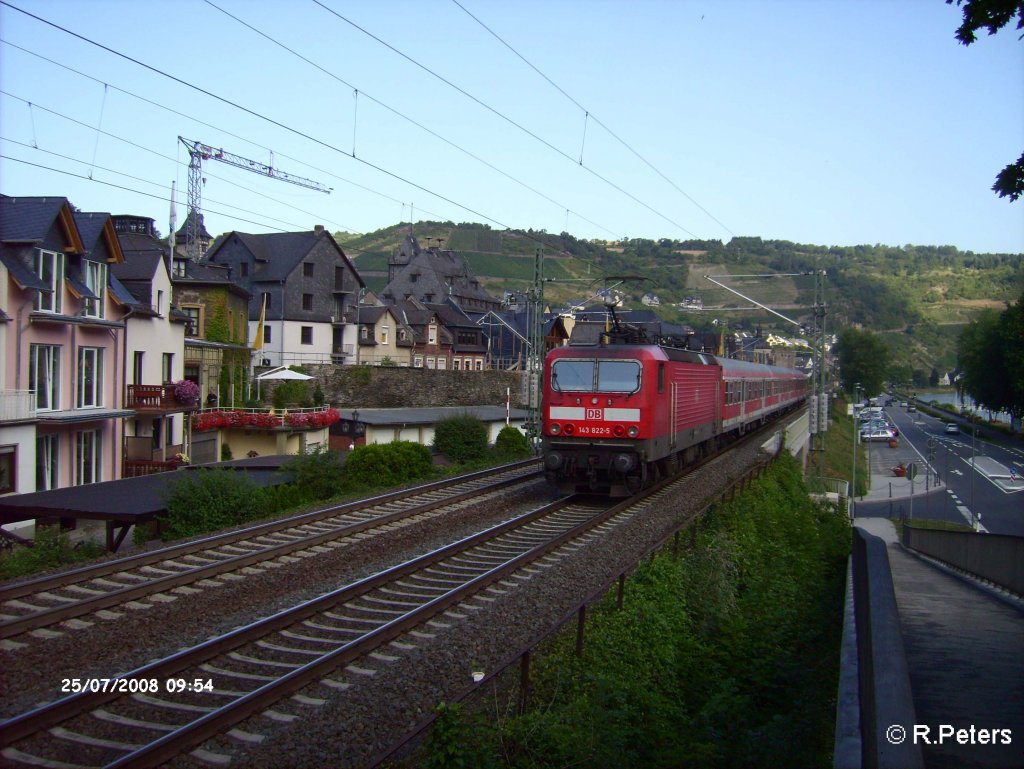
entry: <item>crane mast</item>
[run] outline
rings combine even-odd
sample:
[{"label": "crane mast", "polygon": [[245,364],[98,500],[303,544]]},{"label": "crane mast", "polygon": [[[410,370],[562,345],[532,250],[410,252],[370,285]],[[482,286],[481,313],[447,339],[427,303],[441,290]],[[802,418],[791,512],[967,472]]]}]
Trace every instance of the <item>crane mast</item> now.
[{"label": "crane mast", "polygon": [[187,149],[190,156],[188,186],[188,214],[186,224],[186,254],[191,261],[197,261],[202,257],[200,239],[200,221],[202,176],[201,169],[203,160],[216,160],[257,174],[329,194],[331,189],[313,180],[293,175],[275,168],[271,165],[252,160],[200,142],[189,140],[179,136],[179,140]]}]

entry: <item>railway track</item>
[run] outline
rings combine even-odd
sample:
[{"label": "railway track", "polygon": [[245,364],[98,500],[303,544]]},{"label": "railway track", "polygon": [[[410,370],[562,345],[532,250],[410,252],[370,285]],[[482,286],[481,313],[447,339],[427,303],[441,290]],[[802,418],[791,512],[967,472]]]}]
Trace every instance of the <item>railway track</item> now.
[{"label": "railway track", "polygon": [[445,508],[535,480],[539,473],[534,459],[351,503],[318,510],[235,531],[0,588],[0,645],[15,651],[22,643],[14,639],[21,634],[53,634],[52,626],[60,625],[61,630],[89,627],[91,623],[79,618],[91,615],[111,619],[115,608],[143,600],[167,601],[198,586],[217,584],[216,579],[240,579],[238,572],[291,558],[307,557],[392,528],[436,516]]},{"label": "railway track", "polygon": [[[81,682],[81,691],[0,724],[0,753],[8,764],[31,767],[154,767],[186,754],[207,764],[225,765],[232,759],[225,746],[251,747],[262,740],[259,723],[298,721],[306,708],[315,708],[349,687],[371,680],[376,668],[432,638],[433,631],[465,616],[459,605],[474,597],[490,601],[531,579],[559,548],[579,546],[617,516],[630,516],[650,502],[634,499],[618,505],[566,498],[191,648],[118,676]],[[229,736],[211,749],[203,745],[223,733]]]}]

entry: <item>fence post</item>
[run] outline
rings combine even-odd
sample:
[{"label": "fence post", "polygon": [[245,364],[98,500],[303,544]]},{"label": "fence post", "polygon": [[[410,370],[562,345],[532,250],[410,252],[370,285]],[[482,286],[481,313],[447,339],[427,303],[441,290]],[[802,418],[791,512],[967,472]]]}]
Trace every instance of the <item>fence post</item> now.
[{"label": "fence post", "polygon": [[520,716],[525,713],[528,701],[529,683],[530,651],[528,650],[523,653],[521,658],[519,712]]},{"label": "fence post", "polygon": [[576,644],[575,655],[578,657],[582,657],[584,641],[584,631],[586,616],[586,604],[580,607],[578,614]]},{"label": "fence post", "polygon": [[625,574],[623,573],[618,577],[617,600],[617,607],[620,611],[623,607]]}]

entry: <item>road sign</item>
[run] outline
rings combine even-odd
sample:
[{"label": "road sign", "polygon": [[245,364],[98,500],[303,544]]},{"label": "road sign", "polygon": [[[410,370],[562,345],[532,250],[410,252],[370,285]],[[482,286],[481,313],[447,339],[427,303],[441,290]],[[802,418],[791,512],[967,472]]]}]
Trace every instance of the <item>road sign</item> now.
[{"label": "road sign", "polygon": [[915,480],[918,470],[916,463],[910,463],[906,469],[906,477],[910,480]]}]

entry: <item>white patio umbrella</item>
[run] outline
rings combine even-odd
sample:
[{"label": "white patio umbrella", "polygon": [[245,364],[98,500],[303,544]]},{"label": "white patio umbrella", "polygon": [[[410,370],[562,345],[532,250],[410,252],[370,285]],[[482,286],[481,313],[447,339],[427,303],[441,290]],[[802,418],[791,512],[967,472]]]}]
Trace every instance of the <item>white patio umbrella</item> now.
[{"label": "white patio umbrella", "polygon": [[260,397],[260,382],[265,379],[272,380],[309,380],[315,378],[313,377],[293,370],[286,367],[279,367],[257,376],[257,398]]}]

